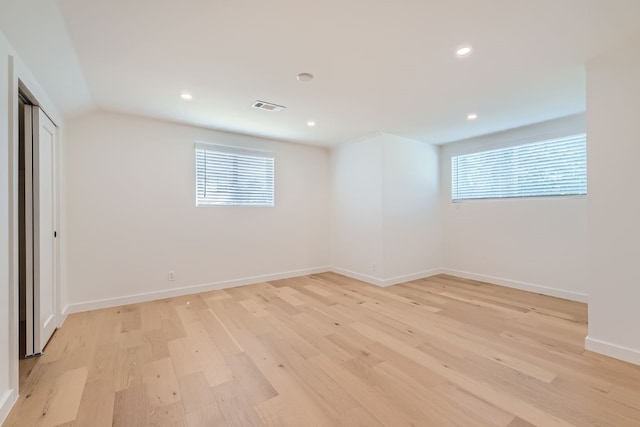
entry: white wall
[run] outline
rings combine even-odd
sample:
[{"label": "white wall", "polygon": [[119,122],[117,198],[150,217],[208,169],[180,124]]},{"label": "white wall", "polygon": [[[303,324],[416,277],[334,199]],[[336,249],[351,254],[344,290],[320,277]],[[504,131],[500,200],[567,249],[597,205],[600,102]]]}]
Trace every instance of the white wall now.
[{"label": "white wall", "polygon": [[360,275],[362,279],[373,282],[382,277],[382,135],[372,137],[344,144],[334,148],[331,153],[332,170],[331,193],[332,198],[331,233],[331,265],[340,271],[351,276]]},{"label": "white wall", "polygon": [[10,171],[10,145],[12,137],[8,130],[10,123],[8,106],[10,97],[9,78],[9,46],[0,32],[0,129],[3,129],[0,133],[0,423],[5,419],[10,406],[16,398],[15,385],[11,377],[13,373],[11,349],[11,329],[15,324],[13,318],[15,310],[11,311],[11,305],[14,299],[11,290],[14,284],[10,282],[10,269],[12,268],[9,257],[11,245],[11,241],[9,236],[10,226],[9,218],[10,214],[10,197],[9,193]]},{"label": "white wall", "polygon": [[386,134],[378,134],[342,145],[332,149],[332,265],[336,271],[380,285],[388,285],[432,274],[441,264],[440,250],[439,214],[437,193],[438,165],[437,148],[429,144]]},{"label": "white wall", "polygon": [[382,228],[384,279],[388,282],[396,283],[418,277],[425,277],[438,272],[442,265],[440,214],[438,191],[439,176],[438,147],[427,143],[385,134],[382,143],[383,178],[382,187]]},{"label": "white wall", "polygon": [[588,294],[587,255],[587,198],[543,198],[488,200],[477,200],[451,203],[451,157],[457,155],[585,132],[584,115],[578,115],[472,139],[445,145],[441,149],[441,194],[443,238],[443,263],[446,272],[461,276],[585,302]]},{"label": "white wall", "polygon": [[635,363],[640,365],[640,309],[640,278],[638,241],[640,241],[640,202],[636,185],[640,182],[638,163],[640,156],[640,122],[638,118],[640,111],[640,35],[624,45],[594,60],[587,64],[587,125],[589,137],[589,186],[588,219],[589,243],[589,336],[586,343],[587,348]]},{"label": "white wall", "polygon": [[[283,276],[300,275],[327,268],[329,261],[329,151],[323,148],[280,142],[174,124],[143,118],[112,113],[97,112],[75,118],[68,123],[66,161],[68,236],[68,295],[71,311],[204,290],[209,288],[260,281]],[[276,207],[195,207],[195,141],[200,141],[271,150],[276,156]],[[169,270],[175,271],[175,281],[168,281]]]},{"label": "white wall", "polygon": [[[64,131],[64,122],[58,110],[2,33],[0,32],[0,252],[0,424],[4,419],[18,396],[18,237],[17,229],[18,213],[17,201],[18,163],[18,87],[19,80],[37,100],[41,107],[52,119],[58,127],[59,141],[60,147],[64,142],[61,137]],[[64,265],[59,265],[59,278],[64,276]],[[63,245],[63,237],[57,240],[59,245]],[[58,322],[62,318],[58,309]]]}]

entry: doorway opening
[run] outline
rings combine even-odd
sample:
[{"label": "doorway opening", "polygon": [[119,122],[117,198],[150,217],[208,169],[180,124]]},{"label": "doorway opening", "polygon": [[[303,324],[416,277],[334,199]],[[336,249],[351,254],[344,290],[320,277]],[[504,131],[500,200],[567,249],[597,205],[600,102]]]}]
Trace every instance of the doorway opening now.
[{"label": "doorway opening", "polygon": [[57,130],[55,125],[38,105],[37,101],[26,89],[20,86],[18,104],[18,236],[18,253],[19,337],[20,379],[24,379],[23,365],[28,368],[36,364],[29,359],[44,353],[42,352],[57,326],[57,230]]}]

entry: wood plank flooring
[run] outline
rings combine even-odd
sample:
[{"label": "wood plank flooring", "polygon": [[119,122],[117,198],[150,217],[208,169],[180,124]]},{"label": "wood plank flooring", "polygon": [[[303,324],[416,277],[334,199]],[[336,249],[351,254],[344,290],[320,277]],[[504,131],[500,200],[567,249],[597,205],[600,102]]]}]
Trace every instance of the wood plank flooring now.
[{"label": "wood plank flooring", "polygon": [[309,276],[70,315],[62,328],[57,331],[42,357],[22,363],[20,399],[3,426],[270,426],[482,426],[505,427],[542,426],[640,426],[640,367],[584,351],[587,305],[444,275],[381,289],[331,272]]}]

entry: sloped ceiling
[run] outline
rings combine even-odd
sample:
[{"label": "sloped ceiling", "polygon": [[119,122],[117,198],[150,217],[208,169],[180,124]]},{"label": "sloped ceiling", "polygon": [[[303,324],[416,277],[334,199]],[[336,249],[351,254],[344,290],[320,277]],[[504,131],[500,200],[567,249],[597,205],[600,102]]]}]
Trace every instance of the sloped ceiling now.
[{"label": "sloped ceiling", "polygon": [[[1,2],[0,27],[66,114],[72,115],[91,106],[236,132],[321,145],[332,145],[378,131],[434,143],[443,143],[585,111],[585,62],[640,30],[640,0],[395,0],[260,1],[256,0],[26,0]],[[282,112],[274,113],[250,108],[256,99],[287,106]],[[473,55],[460,60],[453,55],[457,46],[467,43],[473,46]],[[296,81],[297,73],[311,72],[316,78],[307,84]],[[192,92],[194,99],[187,102],[180,99],[180,91]],[[465,119],[472,111],[480,116],[474,122]],[[312,129],[306,125],[311,119],[317,123]]]}]

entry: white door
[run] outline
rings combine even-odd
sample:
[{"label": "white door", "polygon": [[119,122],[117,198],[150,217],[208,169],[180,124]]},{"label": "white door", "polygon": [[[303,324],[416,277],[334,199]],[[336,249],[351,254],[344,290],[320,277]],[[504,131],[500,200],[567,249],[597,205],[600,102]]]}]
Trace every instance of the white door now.
[{"label": "white door", "polygon": [[[27,356],[41,353],[57,326],[56,315],[57,263],[56,238],[56,171],[56,127],[46,115],[38,107],[32,106],[25,111],[25,116],[31,116],[31,126],[32,134],[31,145],[27,140],[25,146],[31,146],[32,163],[28,161],[29,149],[25,150],[27,156],[26,179],[27,189],[26,193],[27,209],[31,208],[31,228],[27,218],[27,240],[32,240],[32,284],[27,281]],[[33,323],[29,326],[29,319],[33,319]],[[25,132],[28,138],[29,131]],[[29,261],[26,268],[29,270]],[[29,181],[31,175],[31,187]],[[31,231],[31,239],[28,238]],[[31,174],[29,169],[31,163]]]}]

